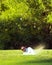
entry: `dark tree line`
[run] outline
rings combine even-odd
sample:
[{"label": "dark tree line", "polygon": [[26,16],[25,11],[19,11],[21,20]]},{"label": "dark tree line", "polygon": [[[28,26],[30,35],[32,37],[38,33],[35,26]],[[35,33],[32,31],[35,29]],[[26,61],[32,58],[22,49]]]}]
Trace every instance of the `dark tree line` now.
[{"label": "dark tree line", "polygon": [[52,0],[45,0],[47,1],[43,0],[7,0],[9,1],[5,0],[1,0],[0,3],[0,49],[20,49],[20,47],[24,45],[25,46],[30,46],[34,47],[40,44],[45,44],[45,48],[47,48],[51,49],[52,47]]}]

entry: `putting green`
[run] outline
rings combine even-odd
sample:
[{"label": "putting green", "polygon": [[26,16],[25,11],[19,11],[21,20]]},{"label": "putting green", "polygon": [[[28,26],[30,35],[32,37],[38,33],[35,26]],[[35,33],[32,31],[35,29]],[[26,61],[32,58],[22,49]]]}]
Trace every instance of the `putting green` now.
[{"label": "putting green", "polygon": [[22,55],[22,51],[20,50],[0,50],[0,65],[52,65],[52,50],[42,50],[39,54],[35,55]]}]

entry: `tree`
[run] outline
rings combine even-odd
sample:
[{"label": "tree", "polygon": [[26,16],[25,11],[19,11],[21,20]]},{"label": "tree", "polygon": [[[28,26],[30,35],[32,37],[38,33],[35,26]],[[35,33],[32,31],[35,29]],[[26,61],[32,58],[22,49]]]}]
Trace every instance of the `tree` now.
[{"label": "tree", "polygon": [[[0,44],[2,47],[0,48],[6,49],[13,48],[11,49],[16,48],[20,48],[21,45],[33,45],[33,46],[37,43],[42,42],[46,42],[47,45],[47,38],[50,37],[50,41],[51,39],[50,35],[51,37],[52,35],[52,17],[51,19],[52,15],[52,0],[45,0],[47,1],[43,0],[0,0],[0,35],[1,33],[0,38]],[[49,45],[49,42],[48,43]]]}]

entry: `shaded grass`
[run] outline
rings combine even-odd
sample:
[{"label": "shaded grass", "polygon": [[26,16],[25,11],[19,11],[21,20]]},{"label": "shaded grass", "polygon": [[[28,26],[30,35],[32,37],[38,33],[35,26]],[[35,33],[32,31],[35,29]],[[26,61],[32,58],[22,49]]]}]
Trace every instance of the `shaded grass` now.
[{"label": "shaded grass", "polygon": [[20,50],[0,50],[0,65],[52,65],[52,50],[42,50],[42,52],[36,55],[32,55],[34,56],[30,55],[25,56],[27,55],[22,55],[22,51]]}]

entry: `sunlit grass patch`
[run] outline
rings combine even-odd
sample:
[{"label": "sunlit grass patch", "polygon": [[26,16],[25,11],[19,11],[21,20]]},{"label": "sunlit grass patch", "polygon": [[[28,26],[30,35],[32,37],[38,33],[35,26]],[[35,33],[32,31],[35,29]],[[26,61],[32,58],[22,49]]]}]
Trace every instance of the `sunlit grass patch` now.
[{"label": "sunlit grass patch", "polygon": [[52,50],[41,50],[43,51],[39,54],[35,55],[23,55],[21,50],[0,50],[0,65],[21,65],[19,64],[24,65],[52,65]]}]

